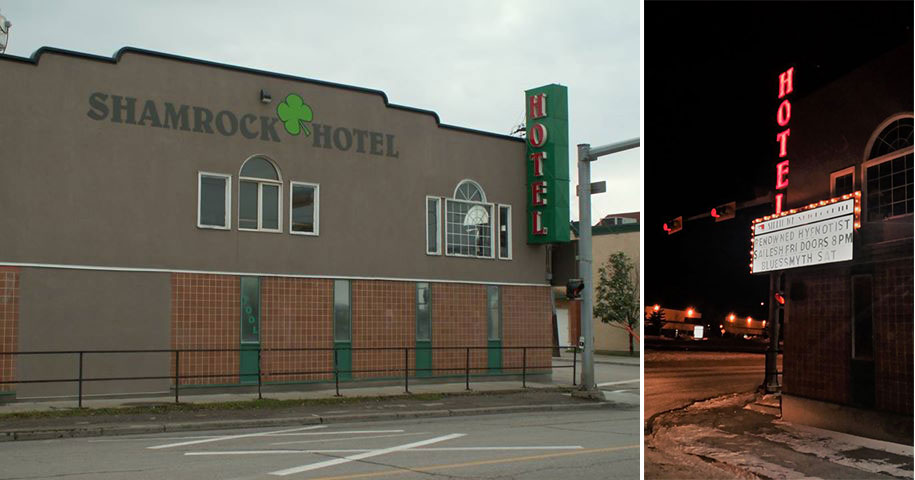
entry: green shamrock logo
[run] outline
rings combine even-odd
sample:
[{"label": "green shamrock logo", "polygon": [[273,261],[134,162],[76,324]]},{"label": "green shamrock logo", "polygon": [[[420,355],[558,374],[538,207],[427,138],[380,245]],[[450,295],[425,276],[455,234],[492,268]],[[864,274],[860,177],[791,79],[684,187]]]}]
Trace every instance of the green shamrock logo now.
[{"label": "green shamrock logo", "polygon": [[289,94],[284,101],[277,106],[277,115],[283,122],[286,131],[293,136],[298,135],[301,130],[306,137],[311,134],[305,123],[313,120],[313,113],[311,107],[304,103],[303,99],[297,94]]}]

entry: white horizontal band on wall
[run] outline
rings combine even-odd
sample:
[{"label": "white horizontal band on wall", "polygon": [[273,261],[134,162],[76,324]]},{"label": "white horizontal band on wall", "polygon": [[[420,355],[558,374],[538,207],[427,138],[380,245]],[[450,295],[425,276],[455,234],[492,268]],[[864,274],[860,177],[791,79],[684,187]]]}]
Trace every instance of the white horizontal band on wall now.
[{"label": "white horizontal band on wall", "polygon": [[131,267],[119,267],[59,264],[25,263],[13,262],[0,262],[0,267],[41,268],[102,271],[156,273],[177,273],[240,276],[274,277],[291,278],[360,280],[444,283],[449,283],[483,285],[527,286],[551,286],[546,283],[529,283],[489,281],[448,280],[438,279],[383,277],[351,276],[288,274],[253,272],[232,272],[174,269]]}]

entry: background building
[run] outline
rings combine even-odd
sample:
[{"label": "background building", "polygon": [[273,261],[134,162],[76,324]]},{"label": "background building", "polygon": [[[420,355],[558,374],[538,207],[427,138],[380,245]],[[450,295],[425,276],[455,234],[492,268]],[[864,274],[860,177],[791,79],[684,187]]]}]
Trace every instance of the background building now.
[{"label": "background building", "polygon": [[[614,252],[625,252],[633,264],[638,275],[640,262],[640,212],[625,213],[608,215],[592,228],[593,286],[599,281],[599,269]],[[565,298],[565,286],[568,278],[579,278],[577,261],[579,222],[571,222],[572,242],[558,247],[553,254],[554,289],[556,300],[558,324],[560,339],[568,338],[571,343],[577,344],[580,334],[580,300],[569,300]],[[595,350],[609,352],[629,352],[629,334],[618,326],[604,323],[599,318],[593,317],[593,330],[595,337]],[[633,337],[633,347],[635,351],[640,350],[640,342]],[[566,330],[568,337],[563,337]],[[638,284],[638,276],[634,280]]]}]

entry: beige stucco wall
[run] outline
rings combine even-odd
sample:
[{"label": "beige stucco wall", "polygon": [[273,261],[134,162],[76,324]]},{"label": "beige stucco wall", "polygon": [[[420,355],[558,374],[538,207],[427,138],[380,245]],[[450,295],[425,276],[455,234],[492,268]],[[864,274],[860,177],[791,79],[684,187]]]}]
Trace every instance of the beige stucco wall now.
[{"label": "beige stucco wall", "polygon": [[[597,285],[599,278],[599,269],[613,253],[620,251],[624,252],[631,258],[636,271],[640,271],[640,232],[628,232],[624,233],[596,235],[592,237],[593,267],[593,285]],[[623,329],[605,324],[595,317],[594,321],[595,345],[595,350],[627,351],[629,347],[628,333]],[[633,348],[639,351],[639,341],[633,337]]]},{"label": "beige stucco wall", "polygon": [[[525,143],[521,140],[438,126],[435,114],[387,105],[382,93],[127,50],[114,61],[51,51],[42,52],[36,64],[8,57],[0,59],[0,100],[5,108],[0,118],[0,142],[3,148],[0,181],[0,263],[290,275],[385,278],[535,284],[545,284],[544,246],[526,245]],[[299,94],[314,111],[314,123],[396,136],[397,157],[315,146],[317,136],[290,136],[277,124],[278,139],[246,138],[242,134],[226,135],[113,121],[113,113],[100,120],[90,99],[99,92],[107,96],[106,105],[113,111],[113,96],[136,98],[136,118],[140,118],[147,100],[154,102],[162,117],[164,103],[224,111],[275,119],[277,106],[289,93]],[[512,261],[425,255],[425,196],[451,197],[458,182],[471,178],[482,186],[490,203],[512,205]],[[245,158],[258,154],[272,158],[282,176],[282,233],[238,231],[238,175]],[[232,175],[231,231],[197,228],[198,171]],[[320,236],[288,234],[289,181],[320,183]],[[259,93],[263,89],[273,94],[273,103],[261,103]]]}]

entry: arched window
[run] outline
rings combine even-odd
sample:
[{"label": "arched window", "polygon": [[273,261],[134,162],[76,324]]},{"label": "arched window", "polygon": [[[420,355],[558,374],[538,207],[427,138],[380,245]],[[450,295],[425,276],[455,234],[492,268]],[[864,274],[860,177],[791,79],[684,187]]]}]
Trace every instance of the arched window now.
[{"label": "arched window", "polygon": [[239,175],[239,229],[280,232],[282,181],[278,169],[272,161],[262,156],[254,156],[247,159],[242,166]]},{"label": "arched window", "polygon": [[446,199],[446,254],[454,256],[462,256],[488,258],[493,258],[494,249],[492,236],[494,219],[493,212],[493,205],[486,202],[485,192],[479,184],[471,180],[464,180],[458,184],[455,190],[453,199]]},{"label": "arched window", "polygon": [[455,199],[478,202],[486,202],[486,196],[481,186],[473,180],[462,180],[455,189],[454,196]]},{"label": "arched window", "polygon": [[872,136],[867,148],[863,170],[865,189],[865,205],[867,222],[913,214],[913,114],[900,114],[893,116],[881,123]]}]

